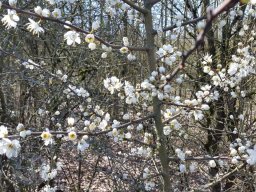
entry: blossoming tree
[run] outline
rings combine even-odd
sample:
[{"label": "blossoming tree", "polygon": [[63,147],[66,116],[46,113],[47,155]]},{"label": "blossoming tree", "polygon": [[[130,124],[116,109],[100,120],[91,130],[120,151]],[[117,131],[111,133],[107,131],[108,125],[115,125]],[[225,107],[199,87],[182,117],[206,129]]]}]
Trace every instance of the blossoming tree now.
[{"label": "blossoming tree", "polygon": [[175,1],[159,0],[103,0],[77,1],[69,0],[22,1],[10,0],[8,2],[0,2],[1,23],[0,48],[1,76],[0,99],[0,119],[1,191],[193,191],[255,191],[254,167],[256,163],[255,126],[255,32],[256,0],[230,0],[192,0]]}]

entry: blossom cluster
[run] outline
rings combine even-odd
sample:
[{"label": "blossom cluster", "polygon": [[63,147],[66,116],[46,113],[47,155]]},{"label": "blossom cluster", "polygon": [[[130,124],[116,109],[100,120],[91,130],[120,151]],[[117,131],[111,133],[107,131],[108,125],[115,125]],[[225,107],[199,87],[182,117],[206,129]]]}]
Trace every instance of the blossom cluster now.
[{"label": "blossom cluster", "polygon": [[8,128],[2,125],[0,127],[0,155],[6,155],[8,158],[17,157],[20,151],[21,147],[19,140],[16,139],[12,140],[8,139]]}]

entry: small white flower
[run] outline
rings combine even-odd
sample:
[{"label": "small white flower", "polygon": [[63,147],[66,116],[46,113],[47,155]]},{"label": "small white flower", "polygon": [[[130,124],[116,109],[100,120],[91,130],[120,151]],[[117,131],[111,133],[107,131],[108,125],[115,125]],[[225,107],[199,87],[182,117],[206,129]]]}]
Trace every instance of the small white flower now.
[{"label": "small white flower", "polygon": [[72,131],[68,133],[68,136],[69,140],[73,141],[77,139],[77,136],[76,132]]},{"label": "small white flower", "polygon": [[79,43],[81,43],[81,39],[80,38],[79,33],[78,33],[75,31],[69,31],[64,34],[64,39],[67,41],[67,45],[73,45],[74,47],[75,43],[81,44]]},{"label": "small white flower", "polygon": [[106,57],[107,59],[107,52],[105,52],[101,54],[101,58],[105,59]]},{"label": "small white flower", "polygon": [[251,165],[255,165],[256,163],[256,150],[254,149],[248,149],[246,150],[249,156],[247,159],[247,163]]},{"label": "small white flower", "polygon": [[132,136],[130,132],[129,132],[125,134],[125,138],[130,139]]},{"label": "small white flower", "polygon": [[77,148],[79,152],[80,151],[82,152],[89,147],[89,145],[86,141],[82,139],[78,144]]},{"label": "small white flower", "polygon": [[205,104],[202,104],[201,107],[202,110],[209,110],[210,109],[209,105]]},{"label": "small white flower", "polygon": [[60,115],[60,111],[57,111],[53,114],[57,116]]},{"label": "small white flower", "polygon": [[169,53],[173,53],[174,49],[173,48],[170,44],[166,44],[168,45],[163,45],[163,49]]},{"label": "small white flower", "polygon": [[104,87],[109,90],[112,95],[115,91],[115,90],[119,91],[123,85],[117,77],[113,76],[104,80]]},{"label": "small white flower", "polygon": [[143,124],[139,124],[136,128],[137,131],[139,131],[143,129]]},{"label": "small white flower", "polygon": [[165,73],[166,70],[165,67],[161,66],[160,68],[159,66],[159,72],[161,73]]},{"label": "small white flower", "polygon": [[43,133],[42,131],[41,137],[44,141],[44,143],[46,146],[50,144],[53,144],[54,142],[52,138],[52,134],[48,131],[44,131]]},{"label": "small white flower", "polygon": [[127,55],[127,59],[130,61],[132,61],[136,60],[136,56],[131,54],[131,53]]},{"label": "small white flower", "polygon": [[38,6],[34,8],[34,12],[39,15],[42,15],[42,11],[43,11],[41,7],[39,6]]},{"label": "small white flower", "polygon": [[205,117],[204,116],[202,112],[202,111],[197,110],[193,112],[194,116],[196,121],[201,120]]},{"label": "small white flower", "polygon": [[164,126],[163,129],[164,136],[165,134],[166,136],[170,134],[171,133],[171,129],[170,126]]},{"label": "small white flower", "polygon": [[93,43],[89,43],[88,46],[88,48],[91,50],[95,50],[96,48],[96,44],[92,42]]},{"label": "small white flower", "polygon": [[241,93],[241,97],[243,97],[243,99],[246,95],[246,92],[245,91],[241,91],[240,95]]},{"label": "small white flower", "polygon": [[186,172],[186,166],[184,164],[180,164],[179,167],[180,172],[182,173]]},{"label": "small white flower", "polygon": [[19,123],[16,128],[17,131],[19,132],[24,130],[24,125],[21,123]]},{"label": "small white flower", "polygon": [[95,39],[95,36],[92,34],[87,34],[85,38],[85,41],[88,43],[93,43]]},{"label": "small white flower", "polygon": [[52,13],[52,16],[56,18],[61,18],[61,10],[57,8],[56,7]]},{"label": "small white flower", "polygon": [[211,70],[210,66],[204,66],[203,68],[203,72],[208,74]]},{"label": "small white flower", "polygon": [[108,124],[106,120],[103,119],[99,125],[98,128],[102,130],[105,130]]},{"label": "small white flower", "polygon": [[42,16],[45,17],[50,17],[51,14],[49,10],[45,8],[42,10]]},{"label": "small white flower", "polygon": [[164,87],[164,93],[170,93],[172,89],[172,86],[170,84],[166,84]]},{"label": "small white flower", "polygon": [[74,125],[75,119],[71,117],[68,117],[67,120],[68,126],[72,127]]},{"label": "small white flower", "polygon": [[38,22],[36,22],[33,20],[29,18],[28,19],[30,23],[25,24],[27,25],[27,29],[31,32],[32,32],[33,35],[38,35],[39,37],[39,33],[44,33],[44,29],[41,27],[40,26]]},{"label": "small white flower", "polygon": [[130,115],[126,113],[126,114],[123,115],[123,119],[125,120],[129,120],[130,119]]},{"label": "small white flower", "polygon": [[5,15],[4,16],[1,20],[4,26],[8,29],[12,28],[16,28],[17,24],[17,23],[19,20],[19,18],[15,10],[9,10],[8,8],[8,13],[9,14]]},{"label": "small white flower", "polygon": [[9,0],[9,5],[15,7],[17,3],[17,0]]},{"label": "small white flower", "polygon": [[209,162],[209,166],[212,168],[216,167],[216,162],[214,160],[210,160]]},{"label": "small white flower", "polygon": [[162,57],[166,55],[167,54],[167,50],[166,52],[163,48],[158,48],[160,49],[156,52],[159,57]]},{"label": "small white flower", "polygon": [[182,151],[180,150],[177,154],[178,158],[183,161],[185,160],[185,156],[186,154]]},{"label": "small white flower", "polygon": [[3,150],[5,154],[8,158],[17,157],[20,150],[20,146],[21,148],[19,141],[17,140],[12,140],[12,141],[8,139],[4,138],[6,139],[3,139]]},{"label": "small white flower", "polygon": [[120,52],[124,54],[127,53],[128,53],[129,49],[126,47],[122,47],[121,49],[120,47]]},{"label": "small white flower", "polygon": [[112,135],[115,137],[119,136],[118,135],[118,131],[115,127],[112,131]]},{"label": "small white flower", "polygon": [[228,70],[229,75],[231,75],[231,76],[235,74],[236,74],[236,73],[238,70],[239,65],[236,63],[231,63]]},{"label": "small white flower", "polygon": [[123,37],[123,42],[124,46],[129,46],[129,42],[127,37]]},{"label": "small white flower", "polygon": [[7,127],[6,127],[2,125],[0,127],[0,138],[4,138],[8,136],[8,131]]},{"label": "small white flower", "polygon": [[237,155],[237,150],[233,148],[232,150],[231,148],[230,155],[233,156]]}]

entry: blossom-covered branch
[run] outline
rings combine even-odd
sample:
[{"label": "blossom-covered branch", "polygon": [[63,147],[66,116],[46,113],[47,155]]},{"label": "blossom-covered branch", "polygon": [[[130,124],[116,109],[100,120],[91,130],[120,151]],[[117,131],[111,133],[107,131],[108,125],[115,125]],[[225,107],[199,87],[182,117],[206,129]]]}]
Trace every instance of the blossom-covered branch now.
[{"label": "blossom-covered branch", "polygon": [[[6,9],[14,10],[18,13],[22,14],[36,17],[42,20],[46,20],[61,24],[64,26],[67,26],[73,29],[78,32],[80,32],[86,35],[89,34],[90,34],[90,32],[82,29],[76,26],[66,22],[62,21],[61,20],[49,17],[41,16],[43,15],[38,15],[38,14],[27,11],[25,11],[16,7],[11,6],[6,4],[2,4],[2,7]],[[122,45],[117,45],[107,42],[101,38],[97,36],[95,36],[95,40],[96,39],[101,43],[105,45],[114,49],[119,49],[123,47]],[[139,51],[147,51],[147,48],[143,47],[138,47],[128,46],[126,47],[130,50]]]}]

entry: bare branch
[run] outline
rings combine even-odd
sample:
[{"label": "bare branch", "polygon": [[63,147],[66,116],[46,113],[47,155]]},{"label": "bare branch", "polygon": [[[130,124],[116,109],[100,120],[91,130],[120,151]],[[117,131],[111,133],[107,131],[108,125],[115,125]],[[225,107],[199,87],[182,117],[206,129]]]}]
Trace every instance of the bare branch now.
[{"label": "bare branch", "polygon": [[136,10],[144,14],[147,14],[149,11],[148,10],[138,6],[133,2],[128,0],[122,0],[122,1],[130,6]]},{"label": "bare branch", "polygon": [[230,176],[235,173],[240,169],[246,166],[244,165],[246,164],[242,164],[240,165],[228,173],[226,174],[222,177],[218,179],[216,179],[216,180],[201,187],[199,190],[204,190],[213,186],[228,178]]},{"label": "bare branch", "polygon": [[[201,16],[203,17],[199,17],[192,20],[186,21],[181,24],[181,26],[185,26],[193,23],[196,23],[202,20],[206,19],[206,16]],[[171,26],[170,26],[163,29],[162,31],[164,32],[172,30],[178,27],[176,24]],[[153,33],[155,36],[157,33],[157,32],[155,29]]]},{"label": "bare branch", "polygon": [[162,0],[148,0],[151,5],[155,5],[157,3],[161,1]]},{"label": "bare branch", "polygon": [[[224,160],[228,160],[231,158],[227,156],[216,156],[212,157],[208,156],[199,156],[197,157],[187,157],[186,156],[185,161],[202,161],[217,160],[221,159]],[[179,161],[181,160],[177,157],[169,157],[169,161]]]}]

